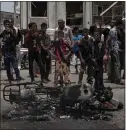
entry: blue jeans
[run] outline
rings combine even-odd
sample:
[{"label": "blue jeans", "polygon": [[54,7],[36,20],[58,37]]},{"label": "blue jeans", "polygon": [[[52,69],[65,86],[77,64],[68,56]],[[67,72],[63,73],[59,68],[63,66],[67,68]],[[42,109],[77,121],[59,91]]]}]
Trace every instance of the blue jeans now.
[{"label": "blue jeans", "polygon": [[18,67],[16,55],[15,53],[6,53],[4,57],[4,61],[5,67],[7,74],[8,79],[10,82],[11,78],[11,72],[10,68],[11,70],[11,66],[12,64],[12,68],[13,68],[15,72],[16,78],[17,80],[20,76],[20,73]]}]

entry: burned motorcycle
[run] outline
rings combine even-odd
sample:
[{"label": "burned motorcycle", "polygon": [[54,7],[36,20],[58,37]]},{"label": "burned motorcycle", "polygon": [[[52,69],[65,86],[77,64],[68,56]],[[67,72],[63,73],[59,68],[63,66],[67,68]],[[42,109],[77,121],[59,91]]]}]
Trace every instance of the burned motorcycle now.
[{"label": "burned motorcycle", "polygon": [[[102,109],[101,105],[107,102],[113,103],[112,104],[117,107],[115,107],[116,111],[117,109],[121,109],[123,108],[123,104],[117,100],[113,99],[113,93],[111,88],[110,87],[106,88],[105,87],[103,91],[96,91],[90,84],[86,83],[87,84],[80,84],[67,87],[64,87],[64,89],[61,95],[60,100],[60,106],[61,110],[65,111],[67,107],[71,107],[71,108],[76,106],[76,104],[79,104],[79,107],[80,111],[89,109],[96,108]],[[97,101],[98,102],[97,106],[95,106],[95,102]]]}]

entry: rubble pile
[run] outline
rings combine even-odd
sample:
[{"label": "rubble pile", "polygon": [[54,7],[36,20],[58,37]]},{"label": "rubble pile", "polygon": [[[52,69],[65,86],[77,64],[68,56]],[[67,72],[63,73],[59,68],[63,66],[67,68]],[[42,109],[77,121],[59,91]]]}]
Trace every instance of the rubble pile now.
[{"label": "rubble pile", "polygon": [[[78,92],[77,94],[78,91],[77,91],[79,87],[76,85],[65,89],[64,90],[59,96],[54,96],[58,94],[54,92],[50,94],[50,97],[45,95],[38,96],[31,90],[27,88],[26,88],[20,92],[22,92],[20,97],[17,97],[17,95],[11,93],[10,97],[11,101],[15,102],[17,104],[14,110],[12,110],[3,114],[3,119],[17,120],[32,121],[50,121],[55,120],[70,119],[68,118],[75,119],[81,119],[86,121],[93,120],[104,120],[108,121],[112,119],[113,115],[105,113],[107,109],[112,110],[118,110],[123,108],[123,104],[117,100],[112,98],[113,94],[110,88],[105,89],[105,91],[99,93],[95,92],[94,96],[88,96],[88,99],[86,95],[87,94],[81,93],[85,91],[83,90],[87,90],[91,93],[90,89],[87,89],[88,87],[82,85],[80,88],[85,88]],[[78,102],[77,101],[76,103],[77,99],[79,99]]]},{"label": "rubble pile", "polygon": [[79,110],[78,110],[74,108],[68,108],[68,110],[67,111],[62,113],[58,113],[57,109],[59,108],[59,99],[53,99],[49,98],[51,99],[39,99],[35,102],[32,102],[31,105],[29,105],[30,103],[25,102],[24,104],[18,105],[15,108],[15,109],[8,112],[3,115],[3,119],[8,120],[16,120],[33,121],[48,121],[59,120],[72,118],[73,119],[80,119],[80,118],[86,121],[93,120],[111,120],[112,116],[113,115],[107,115],[99,111],[99,112],[95,110],[96,111],[92,110],[88,111],[88,115],[87,113],[86,115],[87,111],[80,114]]},{"label": "rubble pile", "polygon": [[31,105],[27,105],[31,103],[26,104],[28,103],[26,102],[23,103],[25,104],[17,105],[14,110],[11,110],[11,111],[4,114],[3,117],[5,119],[18,120],[22,120],[37,121],[43,120],[46,121],[53,120],[55,117],[55,112],[56,102],[58,105],[56,98],[55,101],[51,99],[47,99],[43,100],[42,98],[42,100],[38,99],[36,102],[32,102]]}]

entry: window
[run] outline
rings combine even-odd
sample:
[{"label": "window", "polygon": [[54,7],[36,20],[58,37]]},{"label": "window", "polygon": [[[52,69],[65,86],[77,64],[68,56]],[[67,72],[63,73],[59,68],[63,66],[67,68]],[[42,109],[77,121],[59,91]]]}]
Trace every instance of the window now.
[{"label": "window", "polygon": [[93,16],[98,16],[98,7],[99,6],[95,5],[93,7]]},{"label": "window", "polygon": [[77,1],[73,1],[75,2],[71,1],[71,2],[66,1],[66,15],[67,13],[66,20],[66,24],[70,26],[70,27],[75,26],[80,27],[81,29],[83,22],[83,2]]},{"label": "window", "polygon": [[8,15],[5,17],[12,18],[12,15]]},{"label": "window", "polygon": [[34,17],[47,17],[47,1],[43,1],[39,2],[31,2],[31,16]]},{"label": "window", "polygon": [[111,20],[112,18],[112,9],[110,9],[102,16],[99,15],[110,6],[113,2],[114,1],[99,1],[97,2],[93,2],[93,23],[97,24],[97,26],[100,22],[104,22],[103,23]]}]

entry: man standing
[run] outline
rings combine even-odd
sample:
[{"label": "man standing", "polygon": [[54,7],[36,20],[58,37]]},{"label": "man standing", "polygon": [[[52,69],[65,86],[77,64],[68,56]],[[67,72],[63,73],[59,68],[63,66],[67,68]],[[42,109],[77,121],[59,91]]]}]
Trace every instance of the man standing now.
[{"label": "man standing", "polygon": [[[123,76],[122,79],[125,79],[125,23],[123,23],[117,31],[118,37],[118,38],[120,42],[121,43],[119,47],[120,51],[120,65],[121,63],[120,71],[123,70],[124,70]],[[125,22],[125,21],[124,20],[124,22]]]},{"label": "man standing", "polygon": [[[120,67],[120,61],[119,52],[120,54],[119,50],[120,51],[119,49],[120,43],[118,39],[117,31],[123,23],[122,20],[118,19],[116,19],[115,26],[110,30],[108,38],[106,42],[107,47],[108,45],[108,51],[110,56],[111,54],[111,81],[112,83],[116,83],[120,84],[120,83],[122,84],[121,80]],[[111,41],[110,42],[110,43],[107,42]]]},{"label": "man standing", "polygon": [[[79,45],[80,44],[80,40],[81,40],[83,36],[79,34],[79,28],[78,27],[74,27],[73,30],[73,35],[74,33],[73,38],[74,45],[75,44]],[[75,57],[76,63],[75,65],[76,73],[78,73],[78,66],[77,63],[78,64],[77,60],[78,62],[78,57],[74,55]]]},{"label": "man standing", "polygon": [[81,64],[81,67],[79,75],[79,80],[78,82],[79,84],[82,83],[83,76],[84,72],[85,65],[86,63],[88,67],[87,70],[87,77],[88,75],[87,80],[87,82],[92,85],[93,81],[93,67],[92,65],[93,51],[92,49],[93,45],[94,40],[93,42],[93,36],[95,28],[95,26],[91,26],[90,33],[91,31],[91,35],[90,37],[88,29],[84,29],[83,32],[84,37],[81,39],[81,44],[79,45],[80,51],[83,61]]},{"label": "man standing", "polygon": [[[60,19],[59,21],[58,19],[58,26],[55,31],[54,38],[55,43],[60,45],[57,45],[61,47],[60,48],[62,51],[63,56],[62,58],[66,56],[64,55],[67,55],[68,54],[67,47],[72,45],[72,36],[73,38],[72,33],[72,31],[70,27],[66,26],[64,20]],[[58,61],[61,59],[61,57],[59,57],[59,60],[56,60],[56,66],[55,77],[54,75],[55,79],[54,79],[57,86],[58,74],[58,70],[60,69],[59,66],[61,66],[61,62]],[[68,70],[65,74],[65,81],[70,82],[69,77]],[[69,68],[70,63],[69,64],[68,62],[70,62],[70,60],[69,58],[68,60],[67,64],[63,64],[65,65],[64,68],[66,68],[67,71]],[[62,75],[61,78],[63,78]]]},{"label": "man standing", "polygon": [[[18,68],[20,71],[21,67],[21,62],[20,49],[20,44],[19,43],[22,39],[22,35],[20,31],[17,27],[14,26],[14,22],[11,18],[9,21],[10,21],[10,28],[15,31],[16,39],[17,44],[16,47],[16,53],[17,61],[16,61],[18,65]],[[11,73],[13,79],[13,70],[11,67]],[[23,79],[22,76],[21,79]]]},{"label": "man standing", "polygon": [[35,81],[33,71],[33,65],[34,59],[39,67],[41,76],[41,84],[42,86],[44,75],[44,69],[41,59],[41,47],[39,33],[37,31],[37,27],[36,23],[33,22],[28,25],[30,30],[29,31],[25,38],[25,44],[28,49],[29,65],[29,73],[31,78],[31,82]]},{"label": "man standing", "polygon": [[49,52],[48,53],[49,46],[50,48],[51,41],[50,37],[47,33],[46,35],[47,25],[46,23],[42,23],[41,26],[41,30],[40,37],[42,44],[41,54],[42,58],[41,56],[42,60],[42,61],[44,65],[45,72],[44,77],[44,81],[45,79],[48,83],[50,80],[49,79],[49,75],[51,68],[51,56]]},{"label": "man standing", "polygon": [[16,80],[21,80],[20,74],[17,63],[16,50],[16,45],[18,44],[15,30],[10,28],[10,22],[9,20],[5,20],[4,22],[5,30],[0,34],[0,38],[3,38],[3,50],[4,62],[7,73],[7,76],[10,83],[11,83],[12,79],[13,81],[12,76],[10,70],[10,64],[11,64],[15,72],[16,76]]},{"label": "man standing", "polygon": [[18,65],[19,70],[21,68],[21,64],[20,61],[21,63],[20,54],[20,46],[19,42],[21,41],[22,37],[20,30],[16,27],[14,26],[14,22],[11,18],[9,21],[10,21],[10,28],[15,30],[16,34],[17,45],[16,46],[16,52]]}]

